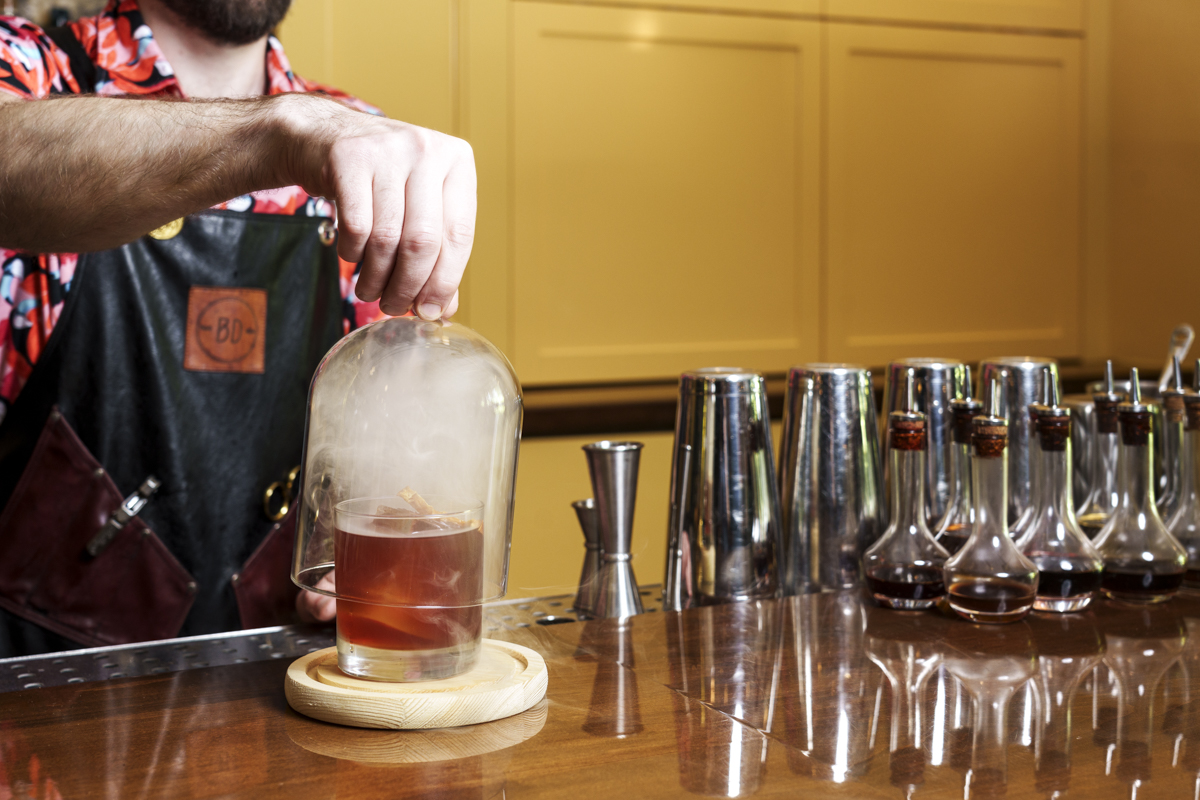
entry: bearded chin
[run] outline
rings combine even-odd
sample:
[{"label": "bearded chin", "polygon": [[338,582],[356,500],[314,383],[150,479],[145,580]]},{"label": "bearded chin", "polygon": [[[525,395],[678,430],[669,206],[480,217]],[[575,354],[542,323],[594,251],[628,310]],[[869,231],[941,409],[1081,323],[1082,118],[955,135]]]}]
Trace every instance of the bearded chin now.
[{"label": "bearded chin", "polygon": [[158,0],[184,21],[187,25],[211,40],[220,44],[241,45],[252,43],[272,32],[288,11],[291,0]]}]

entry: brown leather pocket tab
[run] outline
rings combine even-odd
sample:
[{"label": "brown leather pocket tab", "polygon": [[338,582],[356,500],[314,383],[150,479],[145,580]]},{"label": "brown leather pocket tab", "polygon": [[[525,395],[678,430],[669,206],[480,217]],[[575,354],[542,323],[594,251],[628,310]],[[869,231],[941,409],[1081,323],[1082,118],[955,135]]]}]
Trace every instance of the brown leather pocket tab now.
[{"label": "brown leather pocket tab", "polygon": [[193,286],[189,289],[187,326],[184,365],[186,370],[250,373],[264,373],[267,295],[264,289],[205,287]]},{"label": "brown leather pocket tab", "polygon": [[124,499],[116,486],[55,407],[49,417],[30,460],[0,519],[0,607],[80,643],[97,646],[169,638],[177,634],[193,602],[196,584],[158,538],[138,517],[129,522],[97,558],[85,562],[84,547]]},{"label": "brown leather pocket tab", "polygon": [[271,528],[267,535],[234,578],[233,584],[241,622],[244,628],[257,628],[296,622],[295,599],[299,590],[290,578],[292,565],[298,503],[294,503],[286,516]]}]

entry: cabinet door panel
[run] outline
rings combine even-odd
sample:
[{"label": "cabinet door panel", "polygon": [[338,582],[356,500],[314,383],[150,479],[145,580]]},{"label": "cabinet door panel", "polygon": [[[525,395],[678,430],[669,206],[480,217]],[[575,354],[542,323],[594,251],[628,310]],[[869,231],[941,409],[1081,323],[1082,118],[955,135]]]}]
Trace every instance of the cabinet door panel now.
[{"label": "cabinet door panel", "polygon": [[459,0],[295,0],[279,32],[295,71],[307,78],[335,86],[381,108],[390,117],[453,134],[458,128],[458,32]]},{"label": "cabinet door panel", "polygon": [[990,25],[1071,30],[1083,30],[1083,0],[903,0],[825,0],[825,12],[833,16],[860,17],[880,20],[973,25]]},{"label": "cabinet door panel", "polygon": [[816,355],[816,258],[819,30],[815,23],[674,13],[520,3],[514,4],[514,363],[525,382],[555,383],[664,377],[696,366],[729,363],[762,370],[778,370]]},{"label": "cabinet door panel", "polygon": [[1074,39],[830,25],[828,42],[827,309],[828,357],[879,365],[897,357],[928,355],[974,359],[997,354],[996,349],[1067,357],[1078,354],[1080,203],[1080,42]]}]

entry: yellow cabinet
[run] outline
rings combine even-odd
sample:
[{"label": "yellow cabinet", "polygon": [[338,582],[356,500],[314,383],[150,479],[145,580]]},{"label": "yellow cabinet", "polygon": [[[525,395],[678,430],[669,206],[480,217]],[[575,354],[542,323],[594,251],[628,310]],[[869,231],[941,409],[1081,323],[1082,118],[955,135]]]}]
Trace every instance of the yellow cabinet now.
[{"label": "yellow cabinet", "polygon": [[914,22],[938,25],[965,25],[1014,27],[1038,29],[1079,30],[1083,27],[1083,0],[823,0],[825,13],[835,18],[855,17],[881,21]]},{"label": "yellow cabinet", "polygon": [[460,0],[295,0],[278,33],[295,71],[309,79],[335,86],[381,108],[388,116],[452,134],[459,128],[459,52]]},{"label": "yellow cabinet", "polygon": [[1079,352],[1081,201],[1080,41],[1076,39],[832,24],[828,26],[826,339],[828,358],[878,365],[902,356],[927,355],[973,359],[1006,352],[1069,356]]},{"label": "yellow cabinet", "polygon": [[698,366],[726,363],[777,371],[817,355],[819,108],[819,25],[811,22],[516,2],[513,6],[512,61],[513,298],[512,357],[523,382],[564,383],[665,377]]}]

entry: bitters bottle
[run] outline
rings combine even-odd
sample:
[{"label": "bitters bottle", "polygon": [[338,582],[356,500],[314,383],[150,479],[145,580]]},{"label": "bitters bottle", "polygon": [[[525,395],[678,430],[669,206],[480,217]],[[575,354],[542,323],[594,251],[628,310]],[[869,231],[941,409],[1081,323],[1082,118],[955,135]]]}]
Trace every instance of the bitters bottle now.
[{"label": "bitters bottle", "polygon": [[1040,573],[1034,606],[1036,610],[1063,612],[1078,611],[1087,606],[1100,587],[1103,561],[1076,521],[1073,499],[1070,432],[1072,420],[1070,409],[1060,406],[1057,383],[1050,377],[1049,382],[1051,395],[1048,403],[1031,405],[1040,446],[1035,455],[1040,461],[1038,472],[1039,479],[1033,486],[1033,510],[1028,527],[1017,547],[1034,563]]},{"label": "bitters bottle", "polygon": [[1091,476],[1091,489],[1077,511],[1077,519],[1081,528],[1088,537],[1094,540],[1114,513],[1119,501],[1119,493],[1117,485],[1117,464],[1119,428],[1117,407],[1125,396],[1115,392],[1111,359],[1106,365],[1104,391],[1093,395],[1095,431],[1092,443]]},{"label": "bitters bottle", "polygon": [[969,537],[974,524],[974,505],[971,484],[971,442],[973,419],[982,412],[982,403],[972,398],[970,366],[965,366],[963,383],[958,388],[957,397],[950,402],[953,422],[953,444],[951,452],[952,493],[934,539],[950,554],[958,553]]},{"label": "bitters bottle", "polygon": [[1009,535],[1007,521],[1007,461],[1008,421],[1000,413],[999,383],[993,379],[989,397],[988,412],[973,419],[972,440],[974,451],[972,462],[975,526],[965,546],[946,563],[944,572],[949,604],[956,613],[970,621],[984,623],[1005,623],[1016,622],[1026,616],[1034,604],[1038,582],[1037,568],[1019,551]]},{"label": "bitters bottle", "polygon": [[918,609],[932,607],[945,593],[943,570],[948,554],[934,539],[926,524],[924,511],[926,444],[926,416],[914,410],[914,370],[909,368],[906,379],[906,402],[904,410],[890,412],[888,426],[891,485],[890,490],[890,524],[884,534],[863,556],[863,567],[868,585],[876,602],[886,607],[900,609]]},{"label": "bitters bottle", "polygon": [[1095,546],[1105,563],[1101,589],[1111,598],[1134,603],[1155,603],[1165,601],[1175,594],[1183,582],[1187,559],[1186,551],[1163,524],[1156,505],[1153,466],[1154,445],[1151,430],[1151,408],[1141,401],[1136,367],[1132,372],[1129,400],[1119,404],[1120,442],[1118,461],[1118,479],[1119,501],[1116,510],[1096,539]]}]

